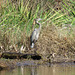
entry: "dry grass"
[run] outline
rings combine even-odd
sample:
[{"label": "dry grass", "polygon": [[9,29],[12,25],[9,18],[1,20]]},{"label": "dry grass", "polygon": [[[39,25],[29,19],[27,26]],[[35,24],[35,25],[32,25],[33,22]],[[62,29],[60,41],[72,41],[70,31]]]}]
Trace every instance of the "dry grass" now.
[{"label": "dry grass", "polygon": [[[42,28],[42,30],[40,34],[40,36],[38,40],[35,45],[35,48],[31,49],[29,48],[30,46],[29,47],[30,43],[30,39],[29,35],[28,38],[26,34],[23,30],[23,33],[22,31],[19,39],[18,36],[19,38],[18,34],[15,34],[15,35],[11,37],[10,38],[11,34],[7,34],[7,35],[0,36],[0,42],[1,40],[0,44],[0,48],[1,46],[3,51],[6,50],[4,51],[14,52],[12,51],[20,52],[21,47],[23,46],[23,50],[24,48],[23,52],[26,53],[33,53],[35,49],[36,51],[37,49],[37,53],[45,57],[47,57],[52,54],[55,53],[57,57],[58,56],[63,56],[67,57],[72,56],[75,54],[75,38],[71,36],[71,33],[70,35],[66,34],[65,31],[68,31],[66,30],[65,29],[63,34],[63,31],[59,28],[58,30],[58,27],[56,27],[52,25],[53,26],[48,26],[44,28]],[[73,32],[74,32],[75,29],[73,29]],[[75,37],[75,33],[73,33],[72,34],[74,34]],[[0,33],[1,35],[1,31]],[[15,36],[15,38],[13,37]],[[13,44],[12,42],[13,40]]]},{"label": "dry grass", "polygon": [[[1,48],[2,46],[1,50],[2,49],[1,51],[5,51],[3,50],[11,52],[16,52],[31,53],[29,54],[34,53],[34,51],[35,49],[37,53],[41,55],[44,60],[48,60],[48,58],[54,54],[54,56],[58,57],[59,55],[59,57],[74,58],[75,56],[75,37],[74,38],[73,36],[72,38],[70,33],[70,35],[69,35],[65,33],[63,33],[63,31],[59,28],[52,25],[46,27],[45,28],[43,27],[38,40],[35,45],[35,48],[31,49],[29,48],[30,46],[29,47],[30,43],[30,39],[29,35],[27,38],[26,36],[26,32],[25,34],[23,30],[23,33],[20,35],[21,37],[20,41],[17,34],[16,36],[15,34],[15,39],[13,35],[13,37],[11,40],[10,34],[8,37],[8,34],[3,36],[0,36],[0,37],[4,39],[0,39],[1,40],[0,45]],[[23,47],[22,52],[21,49],[22,45]],[[75,29],[73,27],[73,31],[74,32]],[[64,32],[66,31],[68,30],[64,30]],[[73,33],[71,33],[74,34],[75,35],[75,33]],[[11,42],[14,41],[13,43]]]},{"label": "dry grass", "polygon": [[40,37],[37,43],[37,53],[38,53],[43,56],[47,58],[48,57],[52,54],[56,54],[54,55],[58,56],[71,57],[75,55],[75,43],[74,45],[75,41],[73,37],[72,39],[72,41],[70,37],[66,37],[69,35],[64,36],[64,33],[63,36],[60,37],[59,34],[60,36],[59,32],[62,34],[59,30],[60,29],[56,30],[58,29],[54,26],[49,26],[45,28],[44,28],[40,35]]}]

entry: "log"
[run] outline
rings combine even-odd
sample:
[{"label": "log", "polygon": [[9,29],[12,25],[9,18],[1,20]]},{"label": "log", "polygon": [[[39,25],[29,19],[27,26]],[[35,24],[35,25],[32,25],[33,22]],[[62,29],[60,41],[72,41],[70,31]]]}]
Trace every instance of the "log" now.
[{"label": "log", "polygon": [[37,54],[30,54],[18,53],[12,52],[14,53],[8,52],[3,52],[1,55],[2,58],[11,59],[19,59],[23,58],[28,59],[40,60],[41,58],[41,56]]}]

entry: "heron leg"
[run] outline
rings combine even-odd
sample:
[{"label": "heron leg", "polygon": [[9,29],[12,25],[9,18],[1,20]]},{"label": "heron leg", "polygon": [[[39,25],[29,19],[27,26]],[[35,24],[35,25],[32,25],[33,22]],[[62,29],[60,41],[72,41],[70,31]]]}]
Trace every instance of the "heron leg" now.
[{"label": "heron leg", "polygon": [[34,50],[34,54],[37,54],[37,51],[36,53],[37,49],[36,43],[35,42]]}]

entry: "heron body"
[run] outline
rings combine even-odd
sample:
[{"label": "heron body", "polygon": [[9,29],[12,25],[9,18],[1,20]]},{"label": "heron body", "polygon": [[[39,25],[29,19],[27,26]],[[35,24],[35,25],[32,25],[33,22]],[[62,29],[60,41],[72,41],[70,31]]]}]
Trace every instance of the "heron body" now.
[{"label": "heron body", "polygon": [[33,48],[36,41],[38,40],[41,28],[41,24],[37,22],[39,21],[37,19],[36,22],[39,26],[39,28],[35,28],[33,32],[32,33],[31,37],[30,38],[30,47]]}]

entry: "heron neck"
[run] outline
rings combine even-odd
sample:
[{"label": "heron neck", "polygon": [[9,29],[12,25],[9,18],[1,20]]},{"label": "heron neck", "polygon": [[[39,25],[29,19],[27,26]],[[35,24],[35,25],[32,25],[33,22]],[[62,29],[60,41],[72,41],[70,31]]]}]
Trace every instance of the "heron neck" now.
[{"label": "heron neck", "polygon": [[40,23],[36,23],[39,25],[39,31],[41,28],[41,24]]}]

